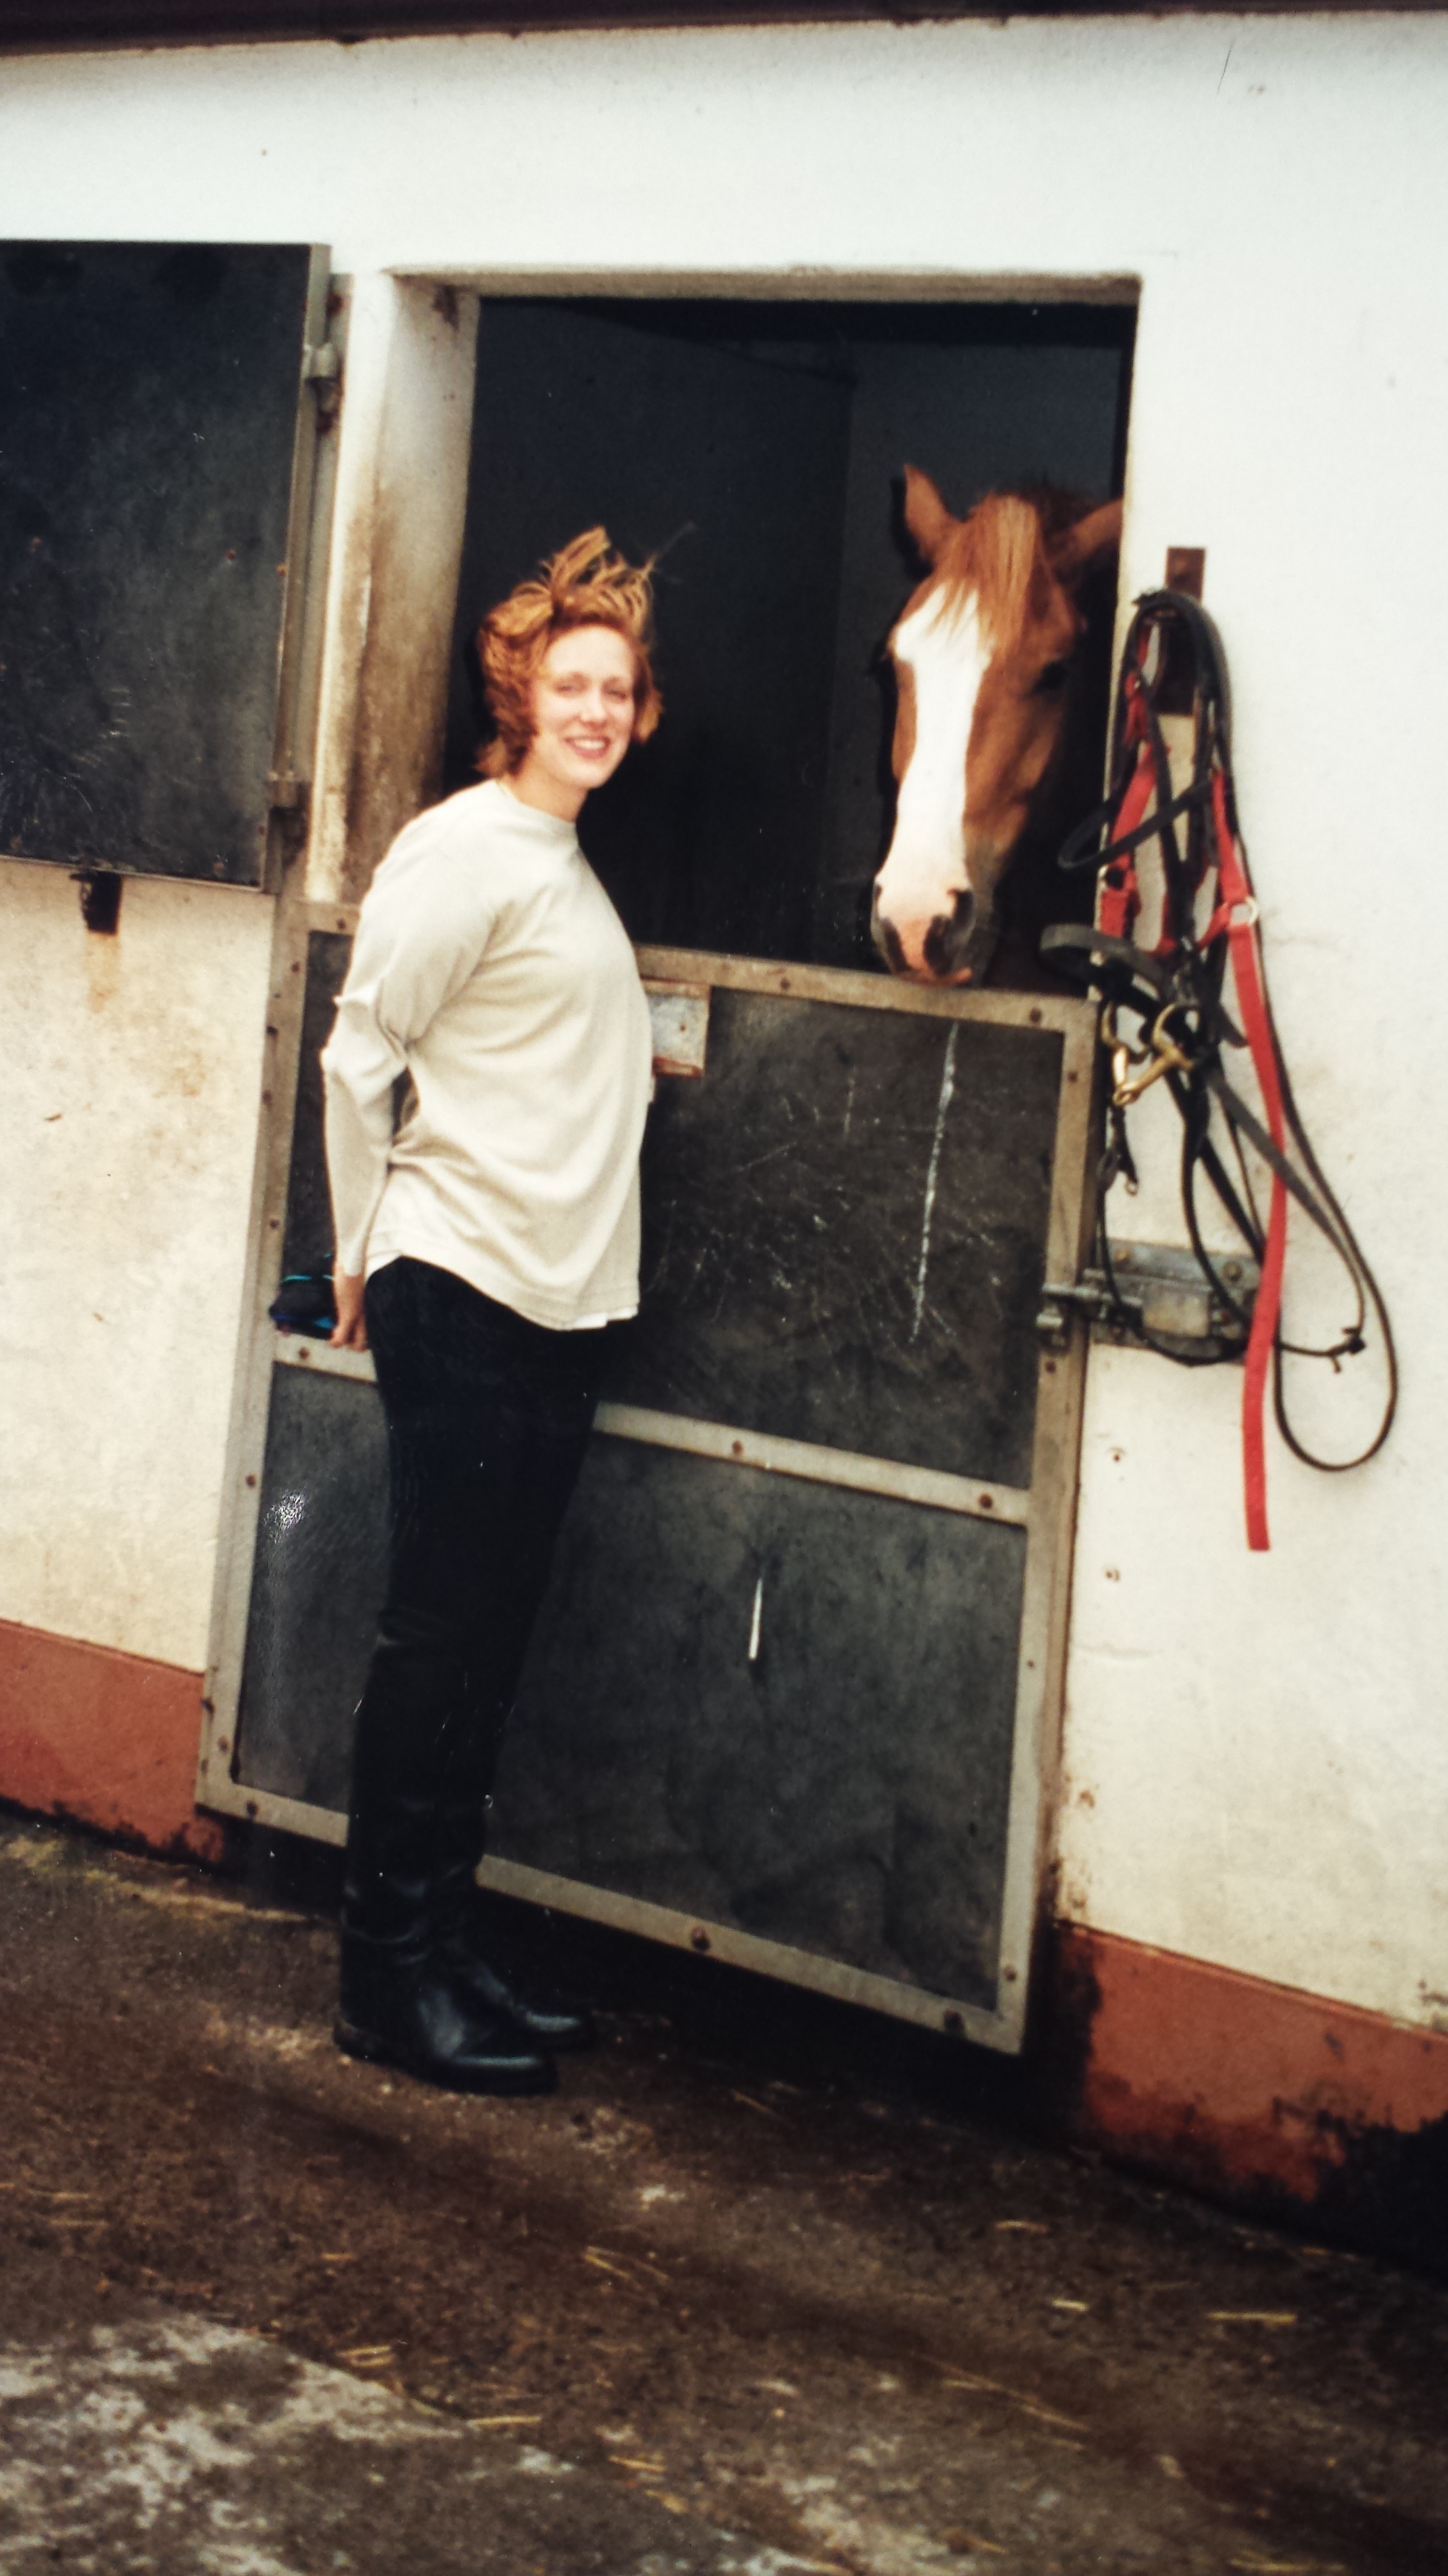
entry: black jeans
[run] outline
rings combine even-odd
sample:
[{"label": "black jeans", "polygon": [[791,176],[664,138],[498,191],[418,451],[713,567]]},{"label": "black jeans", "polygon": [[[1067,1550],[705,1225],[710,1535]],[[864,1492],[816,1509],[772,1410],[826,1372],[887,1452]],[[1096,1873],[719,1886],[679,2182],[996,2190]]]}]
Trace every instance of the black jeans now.
[{"label": "black jeans", "polygon": [[366,1290],[367,1324],[388,1431],[391,1517],[389,1578],[370,1670],[356,1719],[344,1924],[354,1934],[388,1944],[439,1938],[469,1900],[502,1733],[546,1585],[557,1535],[583,1459],[613,1328],[555,1332],[539,1326],[429,1263],[402,1257],[373,1275]]}]

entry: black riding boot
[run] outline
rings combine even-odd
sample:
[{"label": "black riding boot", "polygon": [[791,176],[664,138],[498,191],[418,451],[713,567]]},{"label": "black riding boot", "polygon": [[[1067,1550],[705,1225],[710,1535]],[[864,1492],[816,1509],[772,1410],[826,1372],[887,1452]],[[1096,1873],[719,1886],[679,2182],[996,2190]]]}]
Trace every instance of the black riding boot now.
[{"label": "black riding boot", "polygon": [[418,1622],[385,1618],[358,1721],[342,1915],[340,2009],[333,2039],[350,2055],[396,2066],[424,2081],[461,2091],[500,2094],[540,2093],[556,2087],[556,2069],[518,2022],[456,1976],[439,1940],[439,1904],[448,1869],[445,1829],[448,1758],[458,1702],[456,1677],[436,1666],[431,1690],[420,1687]]},{"label": "black riding boot", "polygon": [[435,1885],[434,1918],[439,1950],[455,1989],[478,2011],[508,2018],[532,2045],[552,2053],[579,2050],[597,2042],[597,2029],[588,2013],[568,2010],[552,1998],[528,1997],[490,1962],[491,1947],[475,1873],[484,1849],[486,1801],[480,1798],[475,1805],[450,1804],[442,1814],[440,1841],[441,1864]]}]

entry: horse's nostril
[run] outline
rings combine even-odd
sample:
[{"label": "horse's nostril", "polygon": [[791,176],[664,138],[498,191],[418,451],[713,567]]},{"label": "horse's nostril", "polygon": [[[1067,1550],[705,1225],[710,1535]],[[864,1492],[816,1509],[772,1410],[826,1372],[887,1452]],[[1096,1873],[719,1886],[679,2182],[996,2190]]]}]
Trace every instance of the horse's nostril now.
[{"label": "horse's nostril", "polygon": [[955,892],[953,913],[937,915],[931,923],[923,943],[924,962],[930,974],[942,978],[956,973],[963,967],[970,944],[977,904],[973,893],[968,887]]},{"label": "horse's nostril", "polygon": [[906,971],[907,963],[903,944],[894,926],[880,911],[877,903],[872,912],[871,926],[874,943],[886,962],[891,972],[899,975]]}]

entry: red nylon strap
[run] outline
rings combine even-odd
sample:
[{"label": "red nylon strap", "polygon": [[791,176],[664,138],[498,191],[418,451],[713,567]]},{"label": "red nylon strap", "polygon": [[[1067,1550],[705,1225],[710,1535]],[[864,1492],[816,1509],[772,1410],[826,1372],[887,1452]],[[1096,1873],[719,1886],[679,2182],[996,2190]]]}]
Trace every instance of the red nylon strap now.
[{"label": "red nylon strap", "polygon": [[[1133,854],[1129,852],[1108,866],[1099,904],[1098,926],[1105,936],[1127,939],[1141,908],[1140,890]],[[1137,762],[1112,828],[1113,840],[1132,832],[1142,819],[1154,784],[1154,773],[1148,744],[1143,739]]]},{"label": "red nylon strap", "polygon": [[[1279,1151],[1285,1151],[1285,1125],[1277,1065],[1257,948],[1255,903],[1227,815],[1224,775],[1219,769],[1212,777],[1212,794],[1218,846],[1219,902],[1204,935],[1203,946],[1227,930],[1235,988],[1270,1133]],[[1249,1550],[1262,1553],[1270,1548],[1266,1506],[1265,1415],[1266,1381],[1279,1320],[1286,1241],[1287,1193],[1281,1178],[1274,1172],[1265,1252],[1246,1356],[1242,1416],[1245,1514]]]}]

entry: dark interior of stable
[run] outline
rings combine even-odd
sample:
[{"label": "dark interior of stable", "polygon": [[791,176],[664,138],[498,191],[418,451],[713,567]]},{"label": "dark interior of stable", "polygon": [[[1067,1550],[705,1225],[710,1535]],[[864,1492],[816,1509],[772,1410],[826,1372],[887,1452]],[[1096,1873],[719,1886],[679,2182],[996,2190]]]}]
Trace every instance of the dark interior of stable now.
[{"label": "dark interior of stable", "polygon": [[[883,641],[919,573],[899,512],[904,464],[922,466],[960,516],[986,491],[1049,482],[1091,505],[1122,490],[1134,311],[1118,306],[483,299],[479,331],[475,420],[447,737],[447,789],[469,783],[484,722],[470,643],[480,614],[564,541],[599,521],[633,560],[654,556],[664,725],[584,811],[581,836],[635,940],[842,966],[870,966],[869,887],[889,839],[891,694]],[[1030,981],[1036,923],[1080,913],[1091,883],[1053,870],[1062,827],[1100,795],[1111,594],[1093,603],[1102,646],[1087,688],[1091,706],[1054,801],[1016,872],[1017,937],[1004,940],[996,981]]]}]

